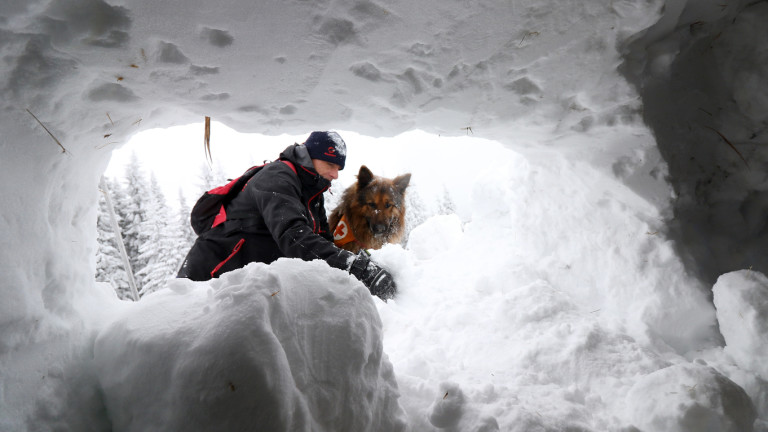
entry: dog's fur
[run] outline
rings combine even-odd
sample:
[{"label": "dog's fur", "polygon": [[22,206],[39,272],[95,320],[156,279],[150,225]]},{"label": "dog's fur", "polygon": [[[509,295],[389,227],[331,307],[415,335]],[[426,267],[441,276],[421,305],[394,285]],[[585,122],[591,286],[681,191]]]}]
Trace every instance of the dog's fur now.
[{"label": "dog's fur", "polygon": [[343,214],[346,217],[349,227],[356,240],[343,246],[344,249],[357,253],[360,249],[378,249],[387,243],[396,243],[400,242],[405,230],[405,193],[410,181],[411,173],[403,174],[392,179],[376,176],[364,165],[360,167],[357,178],[357,182],[346,189],[342,195],[340,203],[331,213],[329,219],[329,224],[332,230],[336,227]]}]

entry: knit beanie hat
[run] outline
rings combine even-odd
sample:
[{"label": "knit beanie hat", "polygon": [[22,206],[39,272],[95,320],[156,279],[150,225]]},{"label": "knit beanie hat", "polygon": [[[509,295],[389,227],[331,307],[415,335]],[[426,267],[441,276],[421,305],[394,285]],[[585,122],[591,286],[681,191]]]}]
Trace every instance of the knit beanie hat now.
[{"label": "knit beanie hat", "polygon": [[330,131],[317,131],[312,132],[304,144],[307,149],[309,154],[312,159],[317,159],[336,164],[340,166],[340,170],[344,168],[346,156],[346,144],[337,132]]}]

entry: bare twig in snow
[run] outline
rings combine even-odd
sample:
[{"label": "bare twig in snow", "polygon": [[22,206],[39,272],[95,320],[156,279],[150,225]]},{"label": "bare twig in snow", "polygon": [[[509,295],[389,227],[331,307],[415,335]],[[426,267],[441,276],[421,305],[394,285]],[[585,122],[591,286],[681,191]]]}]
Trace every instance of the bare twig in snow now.
[{"label": "bare twig in snow", "polygon": [[62,153],[68,153],[68,152],[61,143],[50,131],[29,109],[26,109],[26,110],[51,137],[58,145],[62,150]]},{"label": "bare twig in snow", "polygon": [[212,157],[210,147],[210,117],[206,115],[205,119],[204,140],[204,146],[206,158],[211,166],[212,164]]},{"label": "bare twig in snow", "polygon": [[735,146],[720,132],[717,130],[713,128],[708,126],[703,126],[713,131],[719,135],[737,154],[745,164],[749,170],[749,168],[750,168],[748,163],[741,153],[737,150]]},{"label": "bare twig in snow", "polygon": [[521,46],[522,44],[528,36],[538,36],[540,33],[536,31],[531,31],[533,32],[527,32],[523,37],[519,43],[518,46]]},{"label": "bare twig in snow", "polygon": [[95,146],[96,149],[99,150],[106,148],[106,147],[111,145],[118,144],[118,142],[117,141],[114,141],[110,142],[102,144]]}]

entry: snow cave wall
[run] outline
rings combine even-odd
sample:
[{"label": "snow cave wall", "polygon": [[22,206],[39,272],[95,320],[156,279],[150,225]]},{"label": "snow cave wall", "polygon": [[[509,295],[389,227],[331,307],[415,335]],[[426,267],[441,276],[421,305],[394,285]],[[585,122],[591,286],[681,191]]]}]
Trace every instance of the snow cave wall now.
[{"label": "snow cave wall", "polygon": [[689,269],[708,285],[712,285],[719,275],[733,270],[751,268],[761,271],[768,269],[766,211],[768,207],[765,145],[768,141],[768,93],[765,85],[768,80],[768,31],[764,24],[768,18],[768,5],[764,2],[742,2],[738,3],[673,1],[667,3],[663,17],[648,29],[628,39],[622,47],[626,60],[622,70],[638,89],[644,105],[643,117],[656,136],[658,146],[668,165],[670,181],[676,193],[674,200],[674,217],[669,224],[669,236],[677,241],[679,250]]},{"label": "snow cave wall", "polygon": [[[656,134],[678,197],[670,230],[693,268],[706,268],[705,278],[745,265],[731,249],[748,240],[751,266],[763,271],[765,194],[762,190],[764,96],[739,89],[740,80],[766,80],[763,48],[764,33],[744,34],[750,22],[766,18],[765,6],[742,1],[723,8],[714,1],[630,2],[577,1],[461,2],[355,1],[219,2],[189,1],[13,0],[0,4],[0,81],[2,118],[0,186],[3,198],[0,302],[0,367],[34,369],[34,365],[18,365],[18,352],[35,350],[36,342],[78,339],[87,319],[76,299],[88,299],[92,287],[98,178],[108,163],[110,152],[140,130],[199,121],[206,115],[245,132],[302,134],[314,129],[339,128],[371,135],[392,135],[414,128],[447,135],[463,134],[468,126],[479,136],[512,141],[516,129],[544,124],[544,118],[560,118],[554,129],[577,132],[644,118]],[[709,127],[725,135],[749,163],[749,170],[735,152]],[[199,143],[190,143],[190,151],[201,151]],[[32,114],[57,138],[55,142]],[[629,81],[612,79],[622,72]]]},{"label": "snow cave wall", "polygon": [[[35,340],[69,333],[70,317],[76,316],[69,294],[92,284],[95,216],[98,180],[113,150],[140,130],[195,122],[209,116],[244,132],[301,134],[316,129],[334,128],[387,136],[414,128],[449,135],[466,134],[465,126],[484,136],[508,140],[515,128],[538,123],[537,112],[559,112],[564,130],[574,124],[610,123],[638,113],[637,95],[626,83],[603,85],[601,77],[618,75],[616,42],[654,23],[661,4],[582,2],[419,2],[397,1],[272,2],[136,1],[125,3],[99,0],[5,1],[0,6],[0,50],[2,57],[2,168],[0,175],[4,207],[0,224],[5,239],[0,258],[3,274],[2,333],[0,354]],[[577,65],[581,73],[562,75],[561,70]],[[200,151],[200,143],[190,143],[190,151]],[[613,27],[609,36],[595,30]],[[33,114],[58,141],[52,139]],[[80,266],[69,266],[73,256]]]}]

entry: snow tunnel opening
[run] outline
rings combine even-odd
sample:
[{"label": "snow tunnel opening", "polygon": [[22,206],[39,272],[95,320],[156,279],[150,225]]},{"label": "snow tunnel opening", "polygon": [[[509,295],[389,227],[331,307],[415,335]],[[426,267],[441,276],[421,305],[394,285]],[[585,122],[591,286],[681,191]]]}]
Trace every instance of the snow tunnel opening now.
[{"label": "snow tunnel opening", "polygon": [[[196,200],[206,191],[224,184],[253,166],[277,159],[281,151],[295,143],[302,143],[309,134],[272,136],[253,133],[242,133],[221,123],[212,122],[210,137],[211,160],[207,158],[204,148],[204,124],[200,123],[145,130],[136,134],[124,145],[114,151],[103,176],[130,264],[126,266],[119,250],[104,191],[100,192],[97,220],[96,281],[110,283],[122,299],[132,299],[127,266],[137,280],[138,296],[160,289],[176,272],[196,237],[190,226],[189,213]],[[474,137],[468,131],[465,136],[447,137],[420,131],[410,131],[394,137],[372,137],[349,131],[338,131],[346,142],[349,151],[345,168],[332,183],[330,193],[325,193],[325,207],[328,214],[338,204],[344,190],[355,182],[360,166],[365,165],[376,175],[391,178],[408,172],[414,174],[407,192],[406,232],[401,243],[406,247],[410,230],[436,214],[457,214],[466,221],[470,213],[471,199],[458,184],[463,178],[452,173],[466,171],[464,164],[473,162],[457,156],[470,147],[478,160],[484,149],[503,147],[497,142]],[[151,244],[158,248],[169,243],[174,246],[165,247],[172,256],[162,260],[146,245]],[[435,163],[432,167],[418,162],[428,157]],[[163,276],[157,280],[151,280],[151,274]],[[413,157],[402,157],[408,152]]]}]

